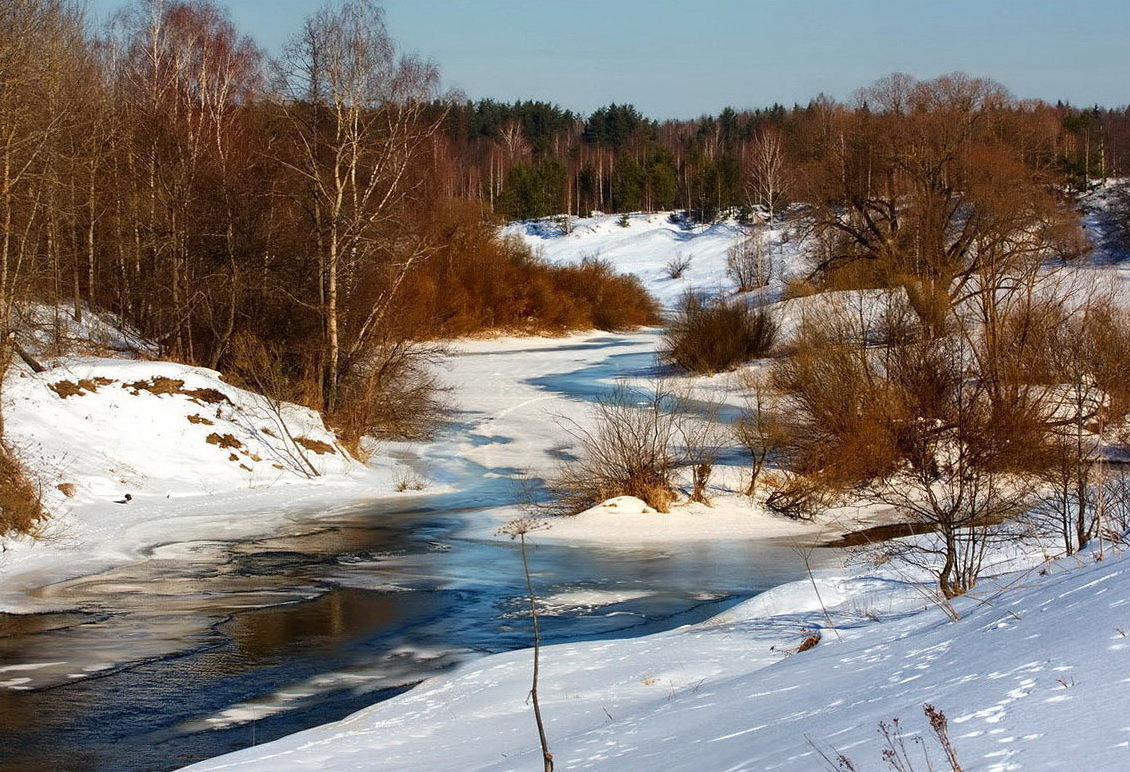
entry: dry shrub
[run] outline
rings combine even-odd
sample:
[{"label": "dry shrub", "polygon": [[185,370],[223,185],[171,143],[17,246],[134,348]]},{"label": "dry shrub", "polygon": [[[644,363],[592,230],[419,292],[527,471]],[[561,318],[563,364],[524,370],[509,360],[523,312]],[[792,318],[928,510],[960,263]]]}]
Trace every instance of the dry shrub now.
[{"label": "dry shrub", "polygon": [[453,202],[439,211],[432,226],[436,232],[437,252],[406,281],[400,292],[398,322],[416,340],[473,335],[484,331],[557,332],[581,329],[619,330],[659,323],[658,306],[635,277],[618,274],[607,262],[589,258],[574,266],[553,266],[536,257],[519,238],[500,238],[495,227],[484,220],[480,208],[469,202]]},{"label": "dry shrub", "polygon": [[729,370],[745,362],[765,356],[770,352],[777,335],[777,324],[765,309],[751,307],[743,302],[711,301],[693,293],[687,293],[681,300],[674,316],[667,327],[662,351],[664,358],[687,371],[703,374],[713,374]]},{"label": "dry shrub", "polygon": [[820,289],[824,291],[840,291],[890,288],[901,283],[893,280],[883,265],[874,261],[858,261],[832,264],[821,271],[818,276]]},{"label": "dry shrub", "polygon": [[679,417],[676,398],[659,387],[653,392],[640,394],[621,384],[597,400],[591,411],[591,421],[584,424],[568,421],[570,433],[579,447],[576,459],[565,464],[547,486],[553,497],[552,510],[559,514],[576,514],[615,496],[635,496],[660,512],[667,512],[676,495],[672,478],[678,462],[674,447],[679,435]]},{"label": "dry shrub", "polygon": [[767,246],[763,241],[759,233],[752,233],[727,249],[726,273],[738,286],[738,292],[747,292],[767,285],[775,270]]},{"label": "dry shrub", "polygon": [[785,280],[782,299],[787,300],[812,296],[817,294],[821,291],[811,280],[791,278]]},{"label": "dry shrub", "polygon": [[668,278],[673,280],[681,278],[690,267],[692,262],[691,254],[678,253],[675,257],[669,260],[665,265],[664,271]]},{"label": "dry shrub", "polygon": [[37,526],[45,515],[42,506],[41,491],[9,449],[0,444],[0,536],[19,534],[34,534]]},{"label": "dry shrub", "polygon": [[338,409],[328,418],[345,448],[356,457],[363,458],[362,439],[369,435],[401,439],[425,439],[433,435],[447,414],[447,407],[442,398],[444,391],[432,369],[443,352],[442,347],[411,341],[400,341],[374,346],[355,370],[356,375],[344,382]]},{"label": "dry shrub", "polygon": [[1014,383],[986,352],[983,340],[972,343],[956,335],[905,337],[900,333],[882,336],[898,342],[872,348],[859,343],[860,331],[836,340],[833,325],[802,333],[794,351],[774,367],[773,384],[783,395],[782,404],[790,418],[792,468],[798,480],[776,498],[784,508],[795,509],[848,494],[868,502],[892,506],[912,522],[932,525],[937,537],[921,542],[898,544],[899,558],[932,572],[944,597],[949,599],[975,586],[990,543],[1004,536],[996,526],[1027,507],[1039,474],[1031,450],[1045,444],[1046,412],[1025,383]]},{"label": "dry shrub", "polygon": [[765,506],[771,511],[789,518],[809,520],[834,503],[833,494],[813,478],[801,475],[781,473],[773,478],[772,483],[765,485],[771,491],[766,498]]},{"label": "dry shrub", "polygon": [[608,261],[596,259],[585,259],[578,266],[546,267],[554,279],[559,291],[578,299],[586,310],[586,326],[609,331],[620,331],[646,325],[657,324],[660,320],[658,307],[636,276],[617,273]]}]

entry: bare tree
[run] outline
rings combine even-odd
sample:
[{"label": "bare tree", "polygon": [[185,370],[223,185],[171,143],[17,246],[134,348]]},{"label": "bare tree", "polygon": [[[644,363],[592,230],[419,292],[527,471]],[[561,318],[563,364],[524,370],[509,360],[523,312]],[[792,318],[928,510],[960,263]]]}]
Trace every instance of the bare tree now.
[{"label": "bare tree", "polygon": [[784,408],[794,419],[791,441],[795,469],[803,474],[810,489],[892,506],[916,523],[927,526],[934,535],[897,546],[902,557],[933,572],[942,595],[949,598],[967,591],[976,583],[997,525],[1021,513],[1030,502],[1041,472],[1049,418],[1047,403],[1019,388],[1011,393],[1013,399],[1001,400],[997,380],[1004,370],[988,371],[971,341],[959,335],[887,335],[884,346],[861,345],[862,332],[847,341],[833,339],[798,345],[793,353],[774,368],[773,384],[784,393]]},{"label": "bare tree", "polygon": [[1064,210],[1042,171],[1034,166],[1020,144],[1000,141],[1014,103],[1000,84],[956,73],[921,82],[897,74],[858,93],[859,111],[833,114],[835,138],[822,162],[811,167],[807,182],[815,234],[836,236],[815,270],[825,275],[853,264],[868,263],[876,280],[905,288],[917,313],[931,331],[941,334],[954,308],[972,293],[993,293],[998,288],[986,279],[999,278],[1052,257],[1071,257],[1081,248],[1076,217]]},{"label": "bare tree", "polygon": [[759,206],[767,212],[768,223],[772,224],[788,200],[791,178],[784,149],[781,131],[777,127],[767,126],[759,132],[752,146],[752,162],[748,171],[745,186],[747,198],[751,205]]},{"label": "bare tree", "polygon": [[749,454],[751,462],[749,481],[744,490],[745,495],[752,497],[757,493],[758,485],[770,456],[783,447],[784,429],[779,417],[771,409],[771,390],[763,377],[747,373],[742,376],[741,382],[745,396],[746,406],[733,426],[734,437]]},{"label": "bare tree", "polygon": [[[425,119],[425,102],[435,93],[437,76],[432,65],[400,55],[385,26],[382,9],[370,0],[350,0],[313,14],[287,48],[281,68],[281,93],[286,99],[283,107],[297,139],[296,160],[288,165],[306,182],[305,209],[312,221],[316,245],[319,297],[317,302],[323,316],[323,407],[332,413],[337,407],[341,381],[366,353],[366,349],[388,314],[393,297],[415,263],[425,255],[422,245],[398,234],[407,204],[423,180],[413,173],[413,164],[440,123],[438,118]],[[357,308],[353,296],[367,280],[380,280],[384,289]]]}]

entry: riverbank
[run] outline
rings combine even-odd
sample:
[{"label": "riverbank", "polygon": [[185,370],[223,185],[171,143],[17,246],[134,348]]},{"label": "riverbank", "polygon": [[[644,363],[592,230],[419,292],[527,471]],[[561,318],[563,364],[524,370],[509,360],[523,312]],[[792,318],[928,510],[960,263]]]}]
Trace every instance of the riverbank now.
[{"label": "riverbank", "polygon": [[[829,768],[841,753],[859,769],[879,769],[886,744],[880,726],[905,743],[916,764],[927,755],[939,762],[945,755],[922,706],[931,705],[944,716],[953,751],[964,768],[988,770],[1118,769],[1129,747],[1121,718],[1130,701],[1117,674],[1128,647],[1130,570],[1125,554],[1108,549],[1101,562],[1095,552],[1051,563],[1021,549],[998,555],[994,571],[1007,571],[953,602],[953,616],[925,600],[919,588],[893,569],[869,567],[780,586],[706,622],[639,639],[551,646],[542,651],[541,703],[551,748],[559,769],[640,770],[807,770]],[[528,699],[530,650],[487,657],[335,723],[190,767],[194,770],[524,770],[540,765],[540,750]]]}]

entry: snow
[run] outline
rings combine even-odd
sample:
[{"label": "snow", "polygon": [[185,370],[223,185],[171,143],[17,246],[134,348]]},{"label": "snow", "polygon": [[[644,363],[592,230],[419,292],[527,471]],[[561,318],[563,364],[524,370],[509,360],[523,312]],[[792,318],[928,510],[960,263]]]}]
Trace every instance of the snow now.
[{"label": "snow", "polygon": [[[1130,644],[1130,565],[1124,552],[1105,549],[1047,563],[1044,546],[1019,539],[997,547],[982,584],[944,609],[922,574],[898,561],[819,570],[810,580],[779,586],[709,621],[642,638],[557,645],[543,649],[539,690],[551,748],[559,769],[641,770],[807,770],[833,768],[840,753],[861,770],[886,768],[880,723],[897,721],[914,758],[946,764],[923,707],[931,704],[945,714],[956,755],[966,770],[1122,769],[1130,752],[1130,693],[1121,674]],[[354,770],[523,770],[540,765],[540,751],[529,701],[530,651],[517,651],[481,659],[337,722],[196,765],[193,770],[349,769]],[[558,343],[532,342],[521,352],[528,377],[506,380],[515,342],[466,343],[453,358],[453,375],[468,403],[468,435],[459,452],[499,477],[530,467],[536,475],[548,467],[561,434],[552,424],[584,416],[584,406],[562,398],[593,395],[619,378],[636,385],[657,374],[646,332],[635,336],[580,336]],[[688,286],[730,293],[734,288],[724,276],[725,250],[741,236],[731,223],[685,232],[660,215],[633,215],[625,229],[610,215],[577,220],[570,234],[556,232],[544,222],[508,226],[553,263],[598,256],[639,275],[669,308]],[[595,541],[610,545],[656,540],[682,546],[697,539],[776,538],[804,553],[818,535],[883,513],[839,513],[817,526],[781,521],[735,493],[737,469],[724,467],[712,507],[682,504],[660,514],[638,500],[616,498],[529,536],[535,544],[542,540]],[[893,298],[881,293],[840,293],[785,302],[776,309],[787,339],[812,307],[829,305],[871,316]],[[686,379],[699,391],[733,407],[736,391],[725,379]],[[542,610],[618,599],[557,594],[539,601]],[[682,280],[665,277],[666,260],[690,253],[693,263]],[[789,271],[799,263],[796,248],[777,243]],[[518,513],[502,506],[487,513],[494,520]],[[1094,260],[1108,270],[1114,260]]]},{"label": "snow", "polygon": [[366,468],[341,448],[315,411],[289,404],[279,404],[225,382],[218,372],[174,363],[139,359],[61,356],[44,361],[51,366],[39,374],[20,364],[11,368],[5,388],[6,438],[38,481],[50,516],[35,540],[25,537],[5,539],[0,557],[0,576],[4,579],[0,607],[11,610],[23,607],[22,590],[146,555],[169,543],[236,538],[271,530],[295,512],[308,507],[328,508],[365,497],[365,486],[378,491],[392,490],[392,464]]},{"label": "snow", "polygon": [[[637,275],[664,307],[673,307],[680,296],[689,289],[724,295],[733,292],[737,286],[726,274],[726,256],[728,249],[754,231],[772,248],[771,254],[782,270],[770,287],[770,292],[779,290],[781,277],[792,275],[800,260],[798,241],[789,240],[789,229],[783,225],[744,227],[731,220],[714,224],[685,227],[671,221],[672,212],[631,213],[626,227],[619,225],[620,215],[597,215],[587,218],[573,218],[567,235],[553,220],[538,220],[510,224],[503,229],[504,234],[520,238],[549,262],[557,264],[574,264],[588,257],[608,260],[619,271]],[[689,257],[690,265],[679,279],[671,279],[667,270],[668,262]]]},{"label": "snow", "polygon": [[614,498],[574,516],[553,518],[548,529],[538,534],[538,539],[576,543],[593,541],[609,544],[679,543],[684,541],[747,538],[801,537],[818,538],[841,532],[824,520],[819,524],[783,518],[769,513],[748,498],[735,494],[716,497],[709,505],[684,502],[673,505],[670,512],[658,513],[639,500],[629,497]]}]

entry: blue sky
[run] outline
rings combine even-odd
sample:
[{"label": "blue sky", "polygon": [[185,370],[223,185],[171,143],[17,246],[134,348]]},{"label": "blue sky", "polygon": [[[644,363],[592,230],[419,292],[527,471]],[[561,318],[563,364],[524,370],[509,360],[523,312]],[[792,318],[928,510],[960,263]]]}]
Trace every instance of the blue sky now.
[{"label": "blue sky", "polygon": [[[807,101],[821,91],[839,99],[888,72],[904,71],[923,78],[958,69],[1001,81],[1018,96],[1114,106],[1130,103],[1130,0],[554,0],[385,0],[389,28],[403,46],[439,63],[446,84],[474,98],[543,99],[584,113],[609,102],[631,102],[653,118],[694,117],[730,105],[738,108]],[[321,0],[227,0],[237,25],[274,53]],[[128,0],[87,0],[91,11],[100,17]]]}]

